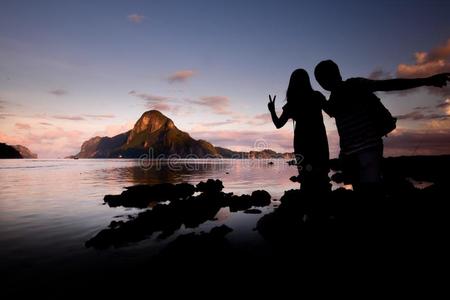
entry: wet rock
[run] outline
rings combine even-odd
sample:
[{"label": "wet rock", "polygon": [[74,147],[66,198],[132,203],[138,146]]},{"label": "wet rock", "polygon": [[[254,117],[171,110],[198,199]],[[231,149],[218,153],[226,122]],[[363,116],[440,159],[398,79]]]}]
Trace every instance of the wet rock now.
[{"label": "wet rock", "polygon": [[106,195],[103,200],[111,207],[123,206],[126,207],[147,208],[150,202],[174,201],[187,198],[193,195],[195,191],[195,187],[193,185],[186,183],[175,184],[163,183],[164,184],[146,185],[138,185],[126,187],[126,190],[119,195]]},{"label": "wet rock", "polygon": [[271,201],[271,196],[267,191],[263,190],[256,190],[252,192],[251,196],[252,206],[263,207],[269,205]]},{"label": "wet rock", "polygon": [[209,179],[205,182],[201,181],[202,182],[198,183],[196,187],[197,191],[201,192],[210,193],[217,193],[221,192],[224,187],[222,181],[218,180],[219,179],[213,180],[214,179]]},{"label": "wet rock", "polygon": [[244,194],[239,196],[235,195],[232,196],[229,202],[229,207],[231,212],[235,212],[242,211],[249,209],[252,207],[252,200],[251,196],[247,194]]}]

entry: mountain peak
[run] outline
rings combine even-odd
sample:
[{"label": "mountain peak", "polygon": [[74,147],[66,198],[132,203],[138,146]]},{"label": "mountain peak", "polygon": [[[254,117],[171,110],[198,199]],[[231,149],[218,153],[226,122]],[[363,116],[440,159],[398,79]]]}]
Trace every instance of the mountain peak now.
[{"label": "mountain peak", "polygon": [[81,150],[75,157],[84,158],[114,158],[118,157],[131,158],[138,158],[144,155],[149,155],[151,149],[151,154],[157,157],[167,158],[176,155],[176,157],[188,157],[209,158],[213,157],[240,158],[291,158],[293,155],[275,153],[269,150],[246,152],[237,152],[227,149],[219,147],[215,147],[210,143],[204,140],[196,140],[187,133],[180,130],[175,126],[172,120],[157,110],[149,110],[142,114],[138,121],[135,124],[133,129],[112,137],[95,137],[83,143]]},{"label": "mountain peak", "polygon": [[175,128],[173,121],[157,110],[151,110],[144,112],[137,122],[135,124],[131,134],[130,138],[135,135],[145,131],[149,133],[155,132],[161,128]]}]

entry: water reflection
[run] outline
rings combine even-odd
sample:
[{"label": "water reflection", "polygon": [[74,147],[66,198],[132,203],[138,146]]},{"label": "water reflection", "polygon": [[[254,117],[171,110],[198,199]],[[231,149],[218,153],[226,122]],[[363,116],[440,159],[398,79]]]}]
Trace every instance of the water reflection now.
[{"label": "water reflection", "polygon": [[[179,160],[171,162],[161,162],[157,165],[147,169],[140,166],[139,162],[135,160],[134,164],[120,167],[100,169],[96,175],[104,183],[112,185],[117,189],[117,183],[122,183],[126,180],[135,184],[148,184],[171,183],[186,182],[194,184],[206,179],[211,178],[219,179],[223,181],[225,186],[225,191],[233,192],[236,194],[251,193],[252,190],[264,188],[276,197],[280,198],[284,190],[299,187],[288,179],[296,173],[295,167],[288,166],[285,160],[246,160],[205,160],[207,161]],[[273,161],[273,165],[268,163]]]},{"label": "water reflection", "polygon": [[[139,184],[178,183],[183,182],[196,184],[209,178],[221,179],[225,187],[223,191],[241,195],[260,189],[265,189],[275,198],[279,198],[285,190],[297,187],[288,178],[296,173],[295,168],[288,166],[284,160],[273,160],[274,165],[269,165],[267,161],[237,160],[228,160],[197,164],[195,170],[188,166],[174,169],[162,164],[160,169],[143,170],[137,160],[114,159],[40,160],[0,160],[0,249],[1,265],[16,271],[19,277],[28,270],[22,266],[41,264],[56,266],[62,261],[78,261],[90,258],[93,254],[91,249],[84,248],[85,242],[107,227],[112,221],[126,221],[130,215],[135,217],[141,210],[119,207],[113,208],[103,205],[103,197],[108,194],[120,194],[124,187]],[[245,214],[241,212],[232,213],[228,206],[218,210],[216,217],[219,225],[225,224],[235,230],[228,235],[232,238],[241,238],[233,235],[237,232],[248,232],[248,240],[256,234],[251,231],[259,215]],[[207,220],[197,230],[209,230],[216,225]],[[143,240],[141,244],[156,249],[159,244]],[[124,256],[135,248],[127,246],[119,256]],[[260,210],[265,214],[270,206]],[[186,233],[182,224],[180,234]],[[139,256],[144,253],[136,250]],[[102,255],[109,255],[107,251]]]}]

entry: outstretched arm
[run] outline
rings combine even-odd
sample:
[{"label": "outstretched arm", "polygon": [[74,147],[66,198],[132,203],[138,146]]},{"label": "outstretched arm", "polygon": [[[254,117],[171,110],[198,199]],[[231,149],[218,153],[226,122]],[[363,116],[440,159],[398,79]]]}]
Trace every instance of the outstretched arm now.
[{"label": "outstretched arm", "polygon": [[271,114],[272,120],[277,129],[278,129],[284,126],[288,120],[289,118],[285,110],[284,109],[279,119],[278,117],[275,110],[275,102],[276,96],[274,96],[273,101],[271,95],[269,95],[269,99],[268,108]]},{"label": "outstretched arm", "polygon": [[424,86],[430,86],[441,87],[446,86],[448,80],[450,82],[450,73],[442,73],[436,75],[424,78],[408,79],[401,79],[379,80],[375,80],[371,81],[371,89],[374,91],[387,91],[402,90],[414,88]]}]

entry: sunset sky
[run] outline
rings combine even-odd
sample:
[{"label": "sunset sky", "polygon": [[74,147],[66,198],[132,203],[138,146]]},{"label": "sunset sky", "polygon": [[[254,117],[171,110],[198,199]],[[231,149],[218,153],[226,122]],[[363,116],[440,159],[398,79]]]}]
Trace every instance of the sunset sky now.
[{"label": "sunset sky", "polygon": [[[213,1],[42,1],[0,0],[0,142],[27,146],[42,158],[64,157],[78,152],[82,142],[96,135],[111,136],[130,129],[143,112],[150,109],[158,109],[173,120],[179,129],[217,145],[239,150],[251,150],[256,143],[280,151],[292,151],[292,124],[288,123],[283,130],[276,130],[270,120],[267,108],[268,94],[277,94],[277,108],[281,109],[290,74],[297,68],[304,68],[309,72],[314,88],[323,92],[314,79],[313,72],[315,65],[323,59],[333,59],[340,66],[343,77],[389,78],[394,77],[421,77],[440,72],[450,72],[450,0],[409,1],[405,0],[373,1],[369,4],[362,1]],[[385,105],[399,118],[398,128],[386,141],[386,155],[450,153],[450,88],[443,89],[423,88],[401,93],[378,93]],[[332,119],[325,117],[332,155],[338,154],[336,129]]]}]

